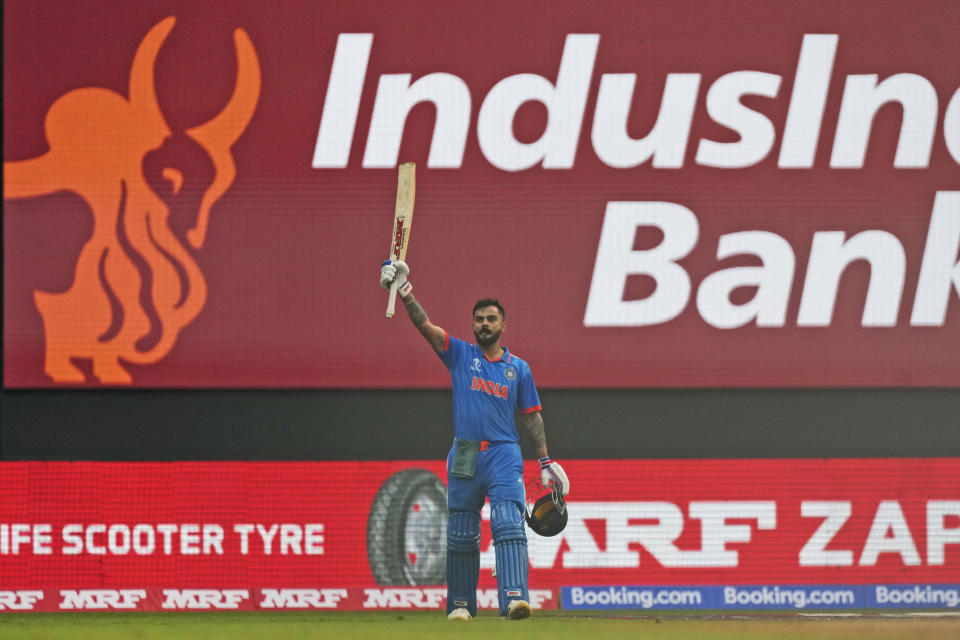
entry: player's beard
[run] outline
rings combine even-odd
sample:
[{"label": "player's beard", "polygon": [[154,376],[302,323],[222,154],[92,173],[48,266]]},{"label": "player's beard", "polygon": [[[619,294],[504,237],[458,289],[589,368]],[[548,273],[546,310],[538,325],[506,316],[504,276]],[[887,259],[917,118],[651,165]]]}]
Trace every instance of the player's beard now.
[{"label": "player's beard", "polygon": [[475,332],[475,337],[479,346],[484,347],[488,347],[496,343],[500,338],[502,331],[493,332],[488,330],[487,331]]}]

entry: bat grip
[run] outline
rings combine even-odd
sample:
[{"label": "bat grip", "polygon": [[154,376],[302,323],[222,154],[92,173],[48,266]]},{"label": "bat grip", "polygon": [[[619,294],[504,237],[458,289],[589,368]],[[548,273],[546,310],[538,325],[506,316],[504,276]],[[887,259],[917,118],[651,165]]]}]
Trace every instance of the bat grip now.
[{"label": "bat grip", "polygon": [[388,302],[386,312],[386,318],[392,318],[395,313],[395,306],[398,289],[398,283],[395,279],[391,284],[388,295]]}]

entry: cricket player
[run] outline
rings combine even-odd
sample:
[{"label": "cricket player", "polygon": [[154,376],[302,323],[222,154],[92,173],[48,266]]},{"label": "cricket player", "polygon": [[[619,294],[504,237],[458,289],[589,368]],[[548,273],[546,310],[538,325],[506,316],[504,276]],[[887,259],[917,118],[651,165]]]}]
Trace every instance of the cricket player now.
[{"label": "cricket player", "polygon": [[505,327],[504,307],[495,299],[480,299],[473,309],[472,326],[476,345],[454,338],[432,322],[413,295],[406,262],[388,260],[381,265],[380,285],[387,290],[395,280],[409,318],[451,372],[455,439],[447,459],[448,493],[447,566],[447,613],[450,620],[468,620],[477,615],[477,598],[482,508],[486,497],[490,502],[490,525],[495,551],[500,616],[516,621],[531,616],[528,591],[528,558],[524,516],[525,500],[522,459],[516,418],[529,435],[540,464],[543,486],[558,486],[562,495],[569,493],[569,482],[563,468],[548,455],[540,402],[529,365],[500,344]]}]

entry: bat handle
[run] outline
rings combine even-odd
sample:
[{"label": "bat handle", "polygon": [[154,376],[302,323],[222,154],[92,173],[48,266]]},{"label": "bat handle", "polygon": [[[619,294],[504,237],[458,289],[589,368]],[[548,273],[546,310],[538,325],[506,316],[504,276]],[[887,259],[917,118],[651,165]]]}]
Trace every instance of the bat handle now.
[{"label": "bat handle", "polygon": [[396,280],[391,285],[388,296],[388,302],[386,312],[386,318],[392,318],[395,313],[395,307],[396,299],[398,288],[398,284]]}]

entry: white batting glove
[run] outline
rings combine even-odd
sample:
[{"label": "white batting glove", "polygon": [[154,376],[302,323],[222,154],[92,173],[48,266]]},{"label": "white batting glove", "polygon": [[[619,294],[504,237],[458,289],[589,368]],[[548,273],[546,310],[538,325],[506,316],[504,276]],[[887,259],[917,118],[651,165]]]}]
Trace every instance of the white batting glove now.
[{"label": "white batting glove", "polygon": [[402,297],[406,297],[412,290],[412,285],[407,278],[410,272],[410,268],[405,262],[397,260],[395,261],[387,260],[382,263],[381,269],[380,284],[382,288],[389,290],[396,279],[398,286],[398,291]]},{"label": "white batting glove", "polygon": [[560,464],[553,460],[548,456],[539,459],[541,471],[541,482],[544,487],[550,487],[554,486],[558,488],[561,496],[566,496],[570,490],[570,483],[566,474]]}]

